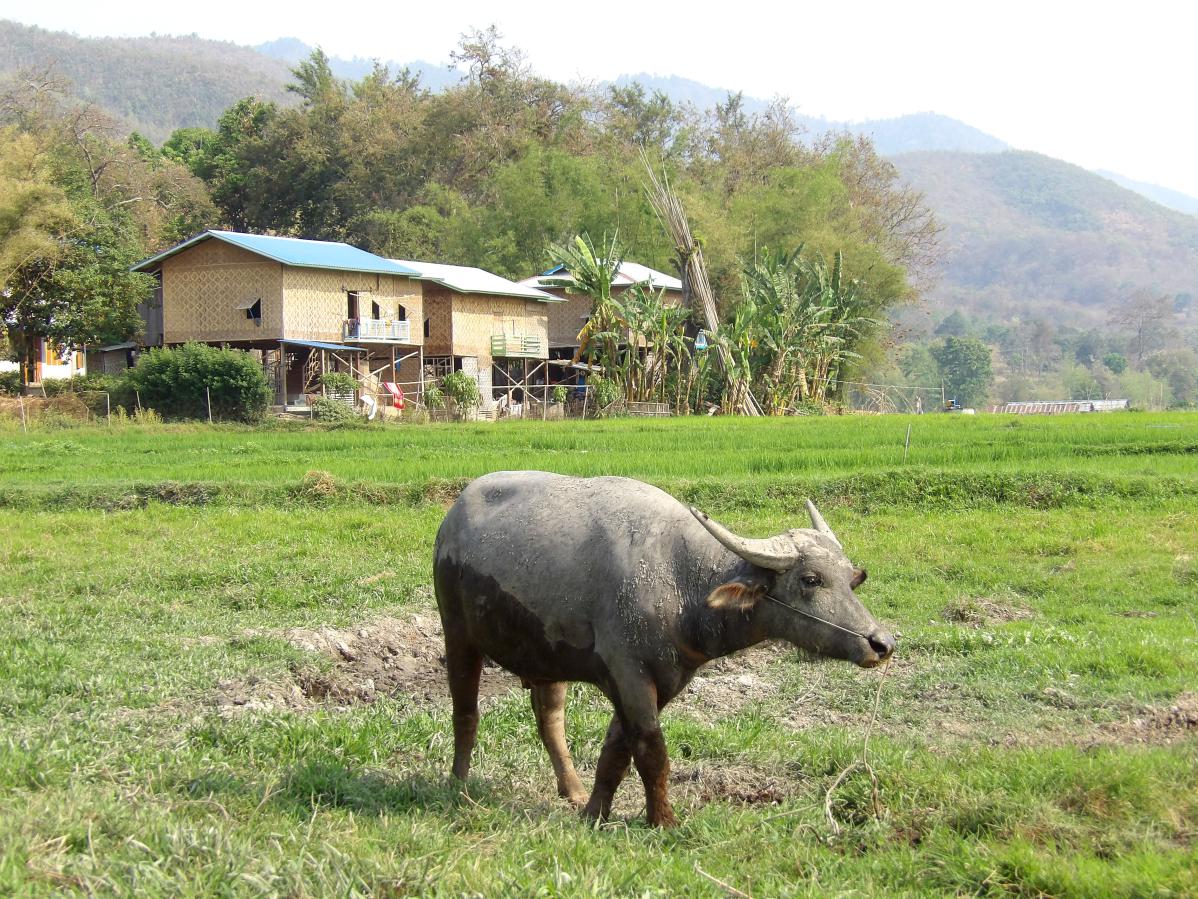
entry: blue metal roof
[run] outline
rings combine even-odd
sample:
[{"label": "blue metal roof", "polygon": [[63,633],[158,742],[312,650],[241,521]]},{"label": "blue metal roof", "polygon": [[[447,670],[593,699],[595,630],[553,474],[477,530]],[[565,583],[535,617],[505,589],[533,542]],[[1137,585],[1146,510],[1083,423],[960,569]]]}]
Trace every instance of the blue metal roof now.
[{"label": "blue metal roof", "polygon": [[395,262],[344,243],[308,240],[294,238],[248,234],[228,231],[208,230],[164,252],[143,261],[132,267],[133,272],[150,270],[163,260],[203,241],[215,238],[277,262],[290,266],[408,276],[418,276],[418,272]]},{"label": "blue metal roof", "polygon": [[292,339],[283,339],[279,343],[290,345],[295,345],[328,350],[347,352],[366,352],[364,348],[340,344]]}]

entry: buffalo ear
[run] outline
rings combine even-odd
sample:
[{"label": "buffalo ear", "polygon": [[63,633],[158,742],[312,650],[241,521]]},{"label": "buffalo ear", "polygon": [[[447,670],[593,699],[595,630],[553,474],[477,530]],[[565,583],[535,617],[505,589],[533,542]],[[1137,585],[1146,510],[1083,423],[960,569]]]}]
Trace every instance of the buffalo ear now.
[{"label": "buffalo ear", "polygon": [[765,579],[746,574],[718,586],[707,596],[706,603],[712,609],[746,612],[753,608],[767,591],[769,586]]},{"label": "buffalo ear", "polygon": [[853,577],[850,583],[850,588],[854,590],[864,583],[867,577],[867,572],[865,569],[855,568],[853,573]]}]

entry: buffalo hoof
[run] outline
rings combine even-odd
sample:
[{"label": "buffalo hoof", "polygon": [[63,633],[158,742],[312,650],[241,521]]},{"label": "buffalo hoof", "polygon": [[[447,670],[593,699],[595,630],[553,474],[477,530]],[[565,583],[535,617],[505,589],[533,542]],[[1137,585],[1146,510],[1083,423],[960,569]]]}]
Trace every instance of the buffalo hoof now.
[{"label": "buffalo hoof", "polygon": [[655,815],[648,816],[648,825],[655,827],[659,827],[665,829],[676,827],[678,823],[675,815],[671,808],[667,807]]},{"label": "buffalo hoof", "polygon": [[583,791],[575,793],[570,793],[563,796],[573,807],[580,810],[584,808],[588,801],[588,794]]}]

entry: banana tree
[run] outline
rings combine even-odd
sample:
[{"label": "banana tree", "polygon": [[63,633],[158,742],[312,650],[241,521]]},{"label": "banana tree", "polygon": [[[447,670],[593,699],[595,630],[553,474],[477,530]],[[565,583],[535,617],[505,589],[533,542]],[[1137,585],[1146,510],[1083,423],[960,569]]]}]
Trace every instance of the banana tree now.
[{"label": "banana tree", "polygon": [[568,276],[546,281],[547,286],[562,287],[569,293],[589,296],[592,302],[591,315],[578,334],[579,346],[573,361],[577,362],[590,350],[606,371],[610,369],[615,376],[619,361],[620,311],[613,298],[611,288],[623,262],[622,252],[616,236],[608,240],[605,234],[598,250],[587,233],[577,236],[568,244],[551,244],[548,249],[549,257],[564,269]]}]

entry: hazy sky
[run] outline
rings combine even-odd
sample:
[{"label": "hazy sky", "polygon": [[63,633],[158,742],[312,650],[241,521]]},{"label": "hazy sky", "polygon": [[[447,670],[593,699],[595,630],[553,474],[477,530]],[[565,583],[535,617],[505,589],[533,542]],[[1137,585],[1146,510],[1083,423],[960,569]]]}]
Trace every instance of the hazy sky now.
[{"label": "hazy sky", "polygon": [[335,55],[445,62],[463,30],[495,23],[540,74],[562,80],[601,80],[635,72],[682,76],[762,97],[787,96],[804,113],[849,121],[930,110],[960,119],[1011,144],[1198,195],[1198,5],[1193,0],[1077,3],[1054,0],[989,2],[757,2],[652,4],[610,0],[593,4],[456,2],[275,4],[216,0],[193,3],[0,0],[0,17],[83,35],[195,34],[247,44],[292,35]]}]

